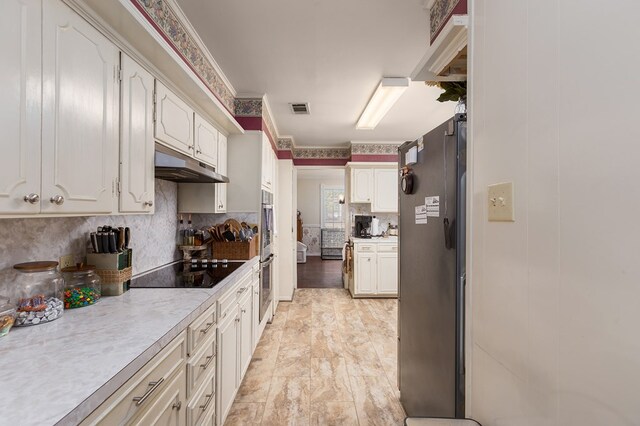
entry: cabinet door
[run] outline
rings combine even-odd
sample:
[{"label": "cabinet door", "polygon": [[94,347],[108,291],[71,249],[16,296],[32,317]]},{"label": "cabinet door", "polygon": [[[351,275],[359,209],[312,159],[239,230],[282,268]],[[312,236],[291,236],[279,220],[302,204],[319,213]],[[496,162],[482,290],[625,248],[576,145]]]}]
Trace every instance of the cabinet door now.
[{"label": "cabinet door", "polygon": [[398,210],[398,172],[394,169],[374,169],[374,191],[371,212],[389,212],[396,213]]},{"label": "cabinet door", "polygon": [[377,294],[397,294],[398,290],[398,260],[397,253],[377,253]]},{"label": "cabinet door", "polygon": [[155,138],[161,142],[187,155],[192,156],[194,147],[193,132],[194,127],[193,122],[194,112],[187,104],[160,82],[156,80],[155,119]]},{"label": "cabinet door", "polygon": [[195,157],[204,162],[212,166],[217,168],[218,154],[218,136],[219,132],[210,124],[197,114],[195,114],[195,145],[196,149],[195,153]]},{"label": "cabinet door", "polygon": [[351,169],[351,202],[358,203],[370,203],[372,198],[373,178],[373,169]]},{"label": "cabinet door", "polygon": [[186,425],[186,386],[185,369],[181,368],[178,373],[165,388],[163,392],[144,409],[130,424],[143,426],[150,425],[175,426],[182,426]]},{"label": "cabinet door", "polygon": [[259,306],[260,302],[259,295],[259,272],[254,272],[251,289],[252,289],[252,347],[254,352],[260,339],[259,330]]},{"label": "cabinet door", "polygon": [[356,263],[355,268],[355,294],[370,294],[374,293],[377,286],[376,281],[376,268],[375,263],[376,257],[375,253],[357,253],[355,259]]},{"label": "cabinet door", "polygon": [[114,207],[115,177],[118,167],[117,161],[118,139],[117,131],[118,73],[119,51],[113,44],[86,21],[59,0],[44,1],[43,16],[43,61],[42,198],[41,213],[111,213]]},{"label": "cabinet door", "polygon": [[252,335],[253,331],[252,322],[252,300],[251,293],[252,287],[248,287],[249,290],[240,302],[240,365],[238,381],[238,385],[242,382],[242,378],[250,364],[253,352]]},{"label": "cabinet door", "polygon": [[222,425],[232,405],[238,386],[238,364],[239,359],[238,330],[239,318],[237,309],[232,315],[228,315],[218,326],[217,343],[218,341],[217,358],[217,373],[218,377],[216,393],[217,393],[217,411],[218,419],[217,424]]},{"label": "cabinet door", "polygon": [[0,27],[4,33],[0,41],[0,56],[4,59],[0,71],[0,97],[4,101],[0,116],[0,127],[3,133],[3,151],[0,157],[0,214],[32,214],[40,212],[41,162],[41,130],[40,125],[41,105],[41,0],[3,0],[0,4]]},{"label": "cabinet door", "polygon": [[[224,176],[227,176],[227,137],[220,133],[218,140],[218,151],[217,160],[218,164],[217,171]],[[215,184],[215,213],[225,213],[227,210],[227,184]]]},{"label": "cabinet door", "polygon": [[155,149],[153,135],[153,95],[154,79],[152,75],[126,55],[122,53],[121,58],[122,79],[121,86],[121,130],[120,153],[120,204],[119,208],[121,212],[143,212],[154,213],[154,153]]}]

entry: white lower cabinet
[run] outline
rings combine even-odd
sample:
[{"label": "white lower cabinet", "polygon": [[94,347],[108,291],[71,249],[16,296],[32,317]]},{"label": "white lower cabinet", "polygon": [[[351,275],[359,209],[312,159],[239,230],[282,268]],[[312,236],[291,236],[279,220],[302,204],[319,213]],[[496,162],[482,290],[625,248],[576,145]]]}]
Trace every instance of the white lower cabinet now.
[{"label": "white lower cabinet", "polygon": [[152,425],[175,426],[182,426],[186,424],[184,413],[186,402],[185,385],[185,376],[184,369],[181,369],[175,377],[169,381],[163,390],[154,401],[150,402],[146,410],[133,420],[130,424],[143,426]]},{"label": "white lower cabinet", "polygon": [[377,294],[389,294],[393,295],[398,293],[398,258],[397,253],[377,253]]},{"label": "white lower cabinet", "polygon": [[[116,424],[167,424],[184,425],[184,407],[186,403],[186,389],[185,362],[187,355],[186,333],[183,332],[171,342],[144,366],[99,407],[83,421],[81,425],[101,425],[108,426]],[[166,421],[167,423],[155,423],[153,419]]]},{"label": "white lower cabinet", "polygon": [[252,316],[252,303],[251,286],[242,298],[239,304],[240,313],[239,311],[240,338],[239,340],[240,350],[239,377],[238,384],[240,384],[250,364],[253,352],[253,348],[252,335],[253,331]]},{"label": "white lower cabinet", "polygon": [[360,294],[370,294],[374,293],[374,290],[376,274],[375,253],[356,253],[355,262],[356,262],[355,269],[355,279],[357,291]]},{"label": "white lower cabinet", "polygon": [[252,273],[252,309],[252,349],[254,352],[260,339],[259,308],[260,304],[259,293],[259,288],[260,284],[259,277],[259,266],[257,265]]},{"label": "white lower cabinet", "polygon": [[239,340],[239,317],[236,310],[233,315],[228,315],[218,326],[217,338],[218,342],[217,365],[217,424],[222,425],[231,407],[238,388]]},{"label": "white lower cabinet", "polygon": [[353,282],[349,287],[352,295],[356,297],[360,296],[364,297],[371,296],[393,296],[397,295],[398,289],[398,266],[397,243],[356,243],[354,246],[354,273]]}]

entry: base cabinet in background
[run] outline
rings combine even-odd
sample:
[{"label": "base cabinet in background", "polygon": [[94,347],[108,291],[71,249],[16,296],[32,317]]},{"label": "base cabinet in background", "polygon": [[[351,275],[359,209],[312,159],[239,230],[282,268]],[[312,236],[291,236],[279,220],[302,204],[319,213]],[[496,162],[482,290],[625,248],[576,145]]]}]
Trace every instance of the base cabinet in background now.
[{"label": "base cabinet in background", "polygon": [[349,284],[349,289],[354,297],[372,297],[376,296],[385,297],[392,297],[397,296],[398,290],[398,257],[397,253],[398,247],[397,243],[365,243],[359,242],[354,244],[354,268],[353,280]]}]

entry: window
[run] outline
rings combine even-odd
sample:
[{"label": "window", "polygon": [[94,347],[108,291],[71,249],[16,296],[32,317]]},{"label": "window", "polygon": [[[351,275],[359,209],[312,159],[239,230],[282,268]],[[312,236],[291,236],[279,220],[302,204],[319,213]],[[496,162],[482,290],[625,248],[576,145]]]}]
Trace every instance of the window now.
[{"label": "window", "polygon": [[344,228],[343,211],[343,205],[339,203],[339,198],[344,192],[344,186],[339,186],[321,185],[321,189],[320,194],[321,198],[320,202],[321,206],[321,228]]}]

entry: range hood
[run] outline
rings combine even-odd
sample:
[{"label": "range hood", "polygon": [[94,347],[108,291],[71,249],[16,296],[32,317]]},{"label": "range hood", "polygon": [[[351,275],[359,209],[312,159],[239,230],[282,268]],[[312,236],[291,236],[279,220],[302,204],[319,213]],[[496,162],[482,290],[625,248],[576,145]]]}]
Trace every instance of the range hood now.
[{"label": "range hood", "polygon": [[155,178],[177,182],[186,183],[229,183],[229,178],[216,172],[214,168],[195,159],[173,150],[158,143],[155,143]]}]

